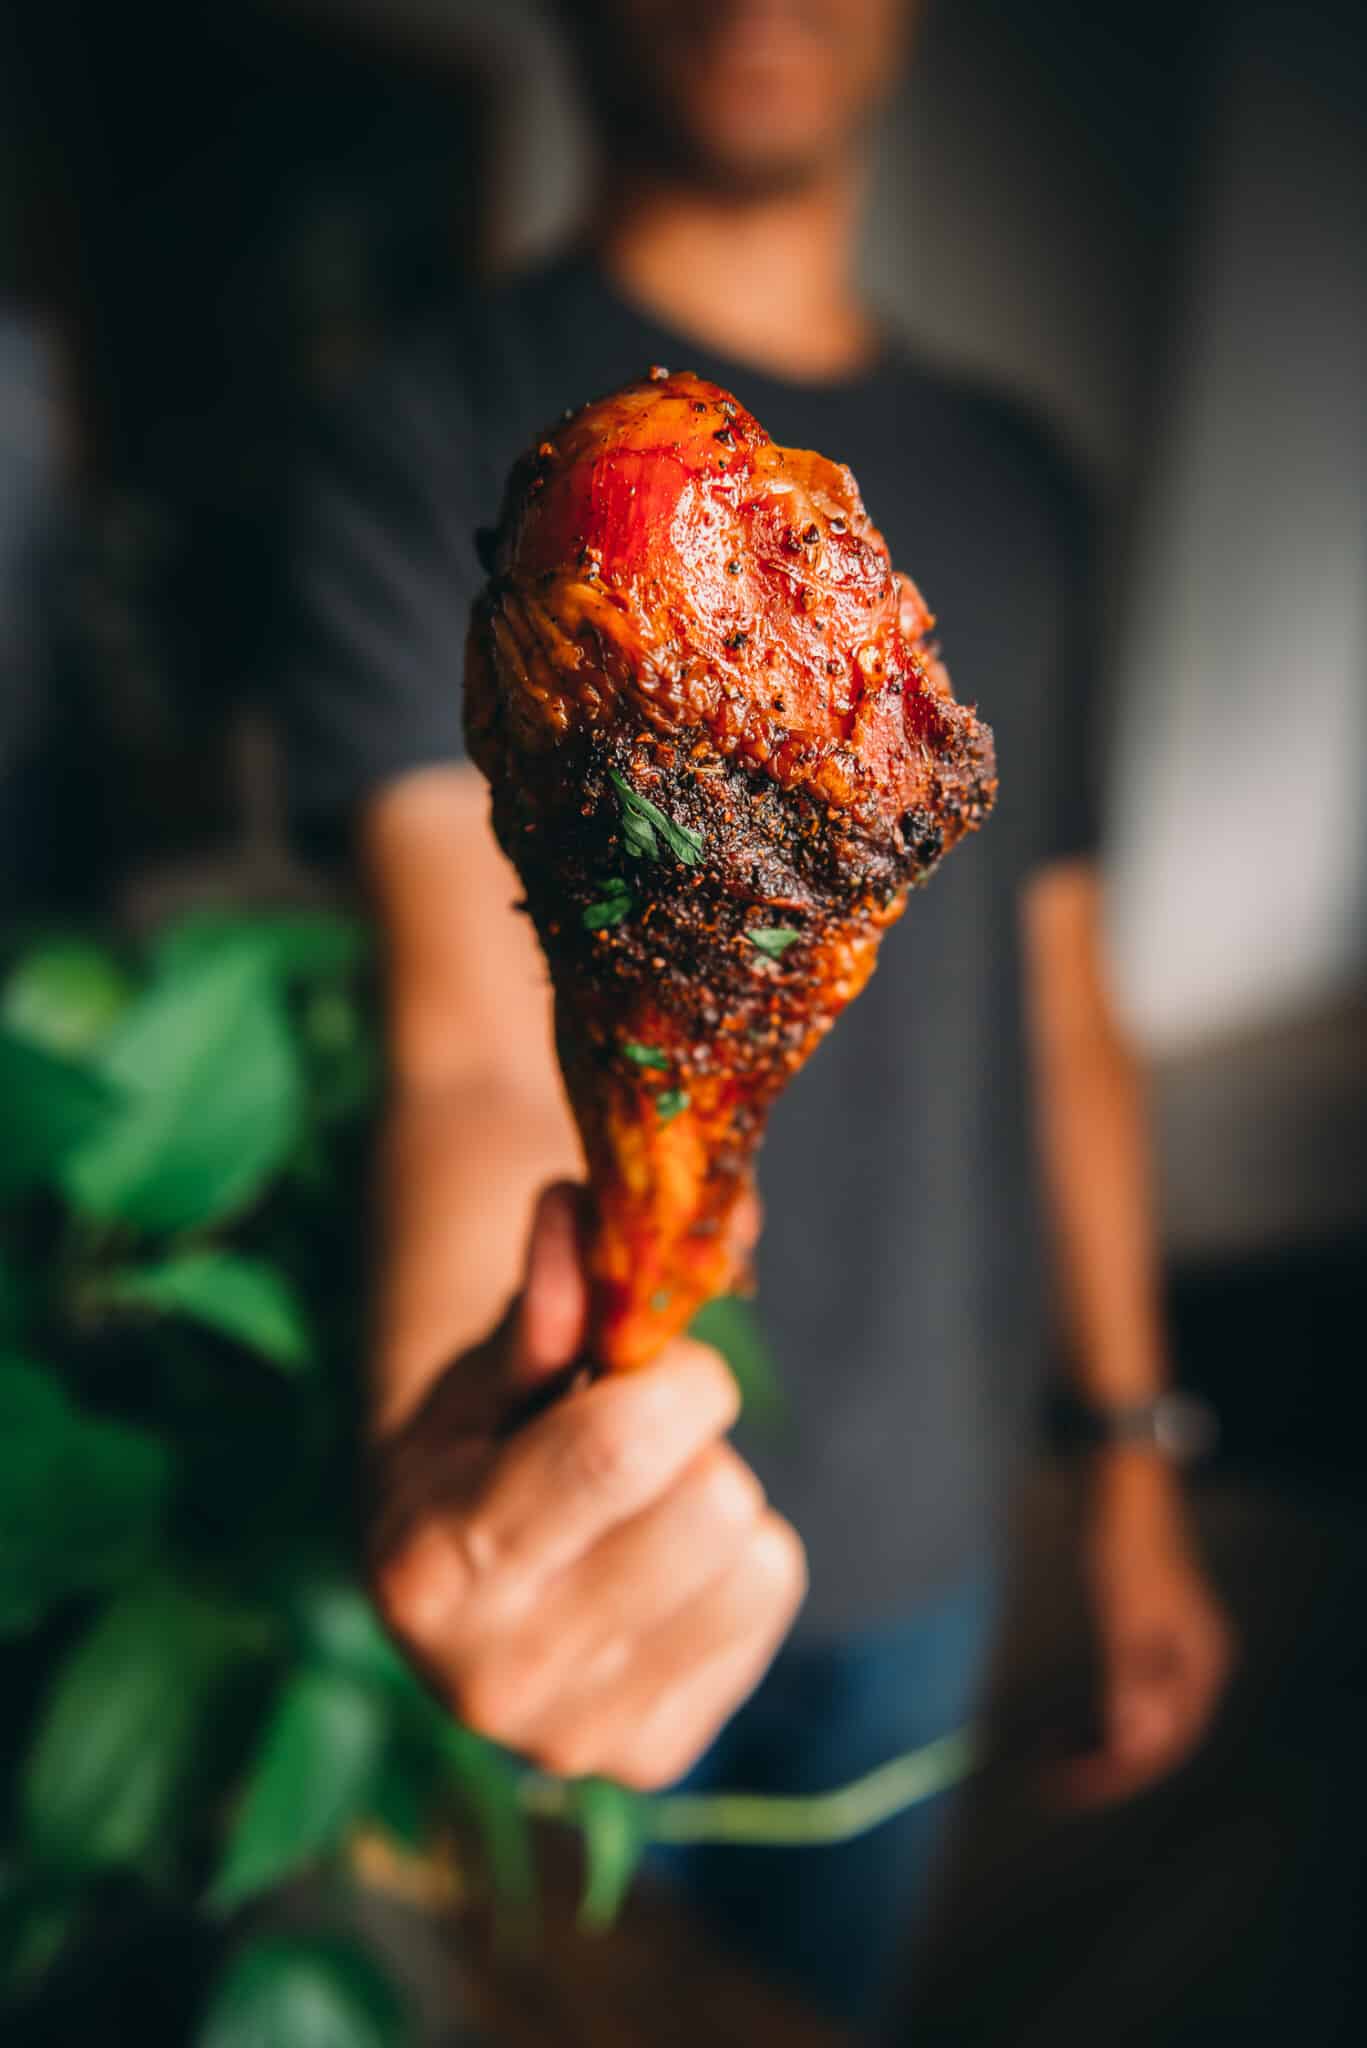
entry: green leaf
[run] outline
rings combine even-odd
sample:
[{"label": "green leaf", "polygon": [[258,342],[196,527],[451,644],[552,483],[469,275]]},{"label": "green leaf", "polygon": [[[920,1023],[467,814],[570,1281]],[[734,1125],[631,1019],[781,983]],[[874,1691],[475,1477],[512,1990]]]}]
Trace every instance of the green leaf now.
[{"label": "green leaf", "polygon": [[694,1316],[688,1334],[720,1351],[731,1370],[741,1391],[744,1414],[747,1419],[773,1423],[784,1417],[786,1402],[776,1368],[758,1315],[752,1303],[740,1296],[721,1296],[704,1305]]},{"label": "green leaf", "polygon": [[309,1103],[314,1119],[329,1123],[357,1114],[375,1099],[379,1091],[381,1063],[369,1013],[350,984],[339,979],[325,979],[310,989],[300,1011],[300,1027],[308,1065]]},{"label": "green leaf", "polygon": [[655,1097],[655,1105],[660,1123],[668,1123],[690,1106],[690,1094],[682,1088],[670,1088],[659,1092]]},{"label": "green leaf", "polygon": [[301,1013],[302,1029],[312,1049],[322,1055],[335,1056],[347,1054],[363,1034],[356,1001],[349,987],[329,979],[310,993]]},{"label": "green leaf", "polygon": [[321,1569],[301,1574],[288,1588],[284,1604],[301,1653],[309,1663],[349,1674],[361,1681],[427,1699],[381,1624],[369,1599],[355,1583]]},{"label": "green leaf", "polygon": [[35,1294],[30,1273],[22,1271],[17,1263],[0,1250],[0,1351],[19,1343],[29,1315],[30,1304]]},{"label": "green leaf", "polygon": [[7,2002],[24,1998],[48,1974],[88,1910],[88,1899],[66,1883],[0,1882],[0,2011]]},{"label": "green leaf", "polygon": [[440,1804],[442,1752],[448,1717],[417,1680],[383,1628],[369,1599],[355,1583],[323,1569],[302,1575],[288,1588],[284,1604],[298,1649],[309,1665],[343,1673],[369,1686],[385,1688],[390,1704],[389,1728],[370,1793],[369,1812],[392,1834],[415,1851],[427,1845]]},{"label": "green leaf", "polygon": [[608,768],[608,776],[617,794],[627,850],[638,857],[655,859],[659,857],[655,834],[659,834],[677,861],[684,866],[696,866],[702,858],[703,837],[690,827],[678,825],[653,803],[639,792],[614,768]]},{"label": "green leaf", "polygon": [[235,1954],[215,1986],[194,2040],[194,2048],[403,2048],[412,2035],[401,1996],[386,1973],[363,1946],[337,1937],[275,1933],[257,1936]]},{"label": "green leaf", "polygon": [[443,1774],[439,1748],[429,1737],[428,1729],[414,1716],[401,1716],[380,1760],[369,1803],[369,1814],[382,1830],[409,1851],[418,1855],[430,1847],[437,1822],[443,1813]]},{"label": "green leaf", "polygon": [[0,999],[0,1021],[14,1034],[57,1055],[75,1056],[95,1048],[134,994],[134,983],[116,958],[108,949],[83,939],[58,939],[41,944],[26,952],[7,976]]},{"label": "green leaf", "polygon": [[11,1360],[0,1361],[0,1636],[30,1627],[56,1604],[76,1593],[112,1587],[141,1569],[161,1539],[170,1479],[170,1455],[165,1445],[141,1429],[92,1417],[75,1408],[54,1375],[40,1368]]},{"label": "green leaf", "polygon": [[747,930],[746,936],[755,948],[770,959],[779,960],[790,945],[802,938],[802,932],[796,928],[773,927]]},{"label": "green leaf", "polygon": [[200,1744],[201,1720],[242,1641],[240,1629],[221,1613],[166,1579],[139,1583],[111,1602],[62,1663],[23,1770],[19,1787],[22,1831],[29,1855],[38,1866],[79,1874],[139,1865],[159,1852],[185,1817],[183,1791]]},{"label": "green leaf", "polygon": [[250,912],[252,911],[197,911],[177,920],[159,933],[153,948],[153,962],[159,977],[174,977],[231,956],[257,969],[272,980],[288,982],[354,970],[366,956],[369,938],[363,925],[355,919],[324,911]]},{"label": "green leaf", "polygon": [[583,909],[581,921],[585,930],[591,931],[613,927],[623,922],[634,910],[634,898],[626,882],[619,877],[612,877],[600,883],[601,898]]},{"label": "green leaf", "polygon": [[66,1164],[63,1179],[73,1205],[91,1217],[121,1220],[151,1231],[176,1231],[215,1222],[252,1201],[295,1143],[300,1114],[301,1082],[297,1058],[279,999],[250,956],[231,950],[194,960],[176,974],[153,983],[120,1018],[100,1054],[103,1072],[127,1094],[125,1106]]},{"label": "green leaf", "polygon": [[117,1114],[117,1092],[103,1076],[0,1028],[0,1184],[0,1195],[19,1192],[36,1182],[46,1182],[59,1175],[78,1149],[93,1141]]},{"label": "green leaf", "polygon": [[578,1916],[581,1929],[601,1932],[612,1925],[626,1897],[647,1842],[650,1801],[643,1795],[604,1778],[589,1778],[573,1786],[575,1810],[584,1834],[586,1878]]},{"label": "green leaf", "polygon": [[101,1285],[100,1296],[118,1305],[187,1317],[221,1333],[287,1371],[293,1372],[313,1363],[312,1338],[303,1306],[287,1278],[265,1260],[216,1249],[188,1252],[154,1266],[116,1271]]},{"label": "green leaf", "polygon": [[636,1042],[625,1042],[622,1049],[625,1057],[635,1064],[643,1068],[661,1071],[668,1071],[670,1063],[668,1057],[659,1049]]},{"label": "green leaf", "polygon": [[625,852],[633,858],[655,860],[659,858],[659,846],[651,823],[638,812],[624,811],[622,815],[622,826]]},{"label": "green leaf", "polygon": [[627,919],[633,907],[633,901],[628,896],[586,906],[582,914],[583,929],[590,932],[617,927]]},{"label": "green leaf", "polygon": [[536,1895],[535,1868],[530,1827],[520,1796],[521,1769],[504,1750],[460,1724],[451,1721],[443,1732],[443,1745],[456,1789],[478,1825],[494,1897],[501,1910],[500,1932],[511,1940],[526,1932],[533,1916]]},{"label": "green leaf", "polygon": [[335,1850],[348,1828],[365,1812],[384,1749],[390,1709],[382,1692],[339,1671],[305,1669],[288,1679],[264,1733],[213,1889],[212,1902],[220,1911],[232,1909]]}]

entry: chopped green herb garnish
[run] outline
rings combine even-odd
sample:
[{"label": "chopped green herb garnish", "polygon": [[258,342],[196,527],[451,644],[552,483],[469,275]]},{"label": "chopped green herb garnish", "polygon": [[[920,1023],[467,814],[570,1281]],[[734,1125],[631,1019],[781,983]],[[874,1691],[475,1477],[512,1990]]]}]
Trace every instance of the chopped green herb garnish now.
[{"label": "chopped green herb garnish", "polygon": [[582,914],[583,929],[591,932],[614,927],[621,924],[630,915],[633,905],[630,895],[595,903],[586,907]]},{"label": "chopped green herb garnish", "polygon": [[600,898],[586,906],[582,913],[583,928],[590,932],[619,925],[630,915],[634,907],[634,899],[625,881],[616,876],[600,883]]},{"label": "chopped green herb garnish", "polygon": [[670,1063],[666,1055],[656,1048],[633,1041],[624,1043],[623,1049],[624,1055],[635,1064],[644,1068],[660,1071],[668,1071]]},{"label": "chopped green herb garnish", "polygon": [[628,852],[638,858],[660,859],[657,833],[678,863],[687,866],[697,865],[701,859],[703,846],[702,836],[691,828],[677,824],[655,805],[642,795],[615,769],[609,768],[608,775],[617,794],[622,821],[624,841]]},{"label": "chopped green herb garnish", "polygon": [[657,1093],[655,1100],[657,1112],[661,1122],[668,1122],[690,1106],[690,1097],[687,1091],[681,1088],[671,1088]]},{"label": "chopped green herb garnish", "polygon": [[660,1313],[667,1309],[672,1299],[672,1292],[668,1289],[662,1289],[656,1291],[650,1298],[650,1307],[653,1312]]},{"label": "chopped green herb garnish", "polygon": [[649,820],[623,805],[622,810],[622,826],[625,849],[630,856],[640,859],[659,860],[660,853],[655,831]]},{"label": "chopped green herb garnish", "polygon": [[778,960],[791,945],[803,936],[799,929],[785,927],[747,929],[746,936],[755,947],[768,958]]}]

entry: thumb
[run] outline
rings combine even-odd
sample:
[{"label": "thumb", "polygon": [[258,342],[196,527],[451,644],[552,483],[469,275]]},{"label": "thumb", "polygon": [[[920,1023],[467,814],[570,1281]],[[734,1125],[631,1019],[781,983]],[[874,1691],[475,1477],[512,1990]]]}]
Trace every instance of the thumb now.
[{"label": "thumb", "polygon": [[513,1317],[508,1361],[511,1379],[523,1389],[575,1363],[585,1342],[590,1293],[584,1271],[582,1246],[586,1211],[587,1192],[575,1183],[559,1182],[545,1187],[537,1200],[529,1235],[522,1290]]}]

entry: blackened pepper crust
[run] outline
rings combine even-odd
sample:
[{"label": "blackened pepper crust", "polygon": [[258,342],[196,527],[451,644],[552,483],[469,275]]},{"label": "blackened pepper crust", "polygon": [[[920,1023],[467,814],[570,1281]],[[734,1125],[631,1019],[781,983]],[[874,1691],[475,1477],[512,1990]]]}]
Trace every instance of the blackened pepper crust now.
[{"label": "blackened pepper crust", "polygon": [[[988,814],[996,788],[990,732],[952,694],[916,588],[893,572],[848,471],[819,457],[778,449],[729,395],[692,377],[654,377],[570,416],[516,468],[467,653],[466,720],[472,756],[491,781],[496,834],[518,869],[555,984],[558,1050],[599,1202],[594,1342],[608,1365],[637,1364],[734,1275],[727,1227],[774,1097],[867,979],[883,932],[944,854]],[[667,833],[641,826],[640,800],[669,825]]]},{"label": "blackened pepper crust", "polygon": [[[518,866],[532,919],[547,955],[588,986],[666,985],[702,1049],[724,1013],[773,1010],[776,986],[800,980],[825,934],[865,921],[880,931],[904,892],[925,880],[941,858],[945,833],[928,809],[905,815],[891,839],[878,839],[802,790],[783,796],[736,762],[685,766],[674,747],[646,748],[624,735],[597,735],[572,742],[495,780],[494,824],[501,845]],[[698,868],[635,859],[627,850],[611,768],[703,842],[706,857]],[[631,895],[632,911],[608,928],[586,927],[585,916],[618,883]],[[775,963],[747,935],[774,926],[800,935]],[[584,1009],[611,1045],[614,1008],[597,998]],[[805,1042],[812,1019],[811,996],[785,1033],[785,1044]],[[965,813],[986,807],[982,789],[971,779],[956,798]]]}]

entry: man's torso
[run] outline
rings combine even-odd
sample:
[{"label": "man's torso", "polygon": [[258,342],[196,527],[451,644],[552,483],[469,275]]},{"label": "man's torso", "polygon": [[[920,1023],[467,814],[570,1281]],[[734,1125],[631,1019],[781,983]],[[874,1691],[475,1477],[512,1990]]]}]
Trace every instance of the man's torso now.
[{"label": "man's torso", "polygon": [[[468,304],[409,360],[403,407],[427,446],[424,492],[446,509],[464,608],[478,580],[473,528],[495,523],[504,477],[515,456],[560,412],[643,373],[652,362],[698,371],[733,389],[779,443],[813,446],[851,466],[897,566],[913,575],[933,610],[957,696],[977,704],[996,731],[1002,795],[992,818],[909,903],[869,986],[777,1107],[760,1164],[766,1221],[759,1257],[759,1305],[792,1413],[776,1431],[744,1430],[744,1446],[776,1501],[807,1537],[814,1567],[808,1626],[838,1626],[884,1614],[953,1579],[986,1544],[1043,1346],[1033,1180],[1026,1126],[1017,918],[1021,881],[1053,847],[1058,730],[1072,712],[1057,696],[1069,626],[1063,477],[1043,441],[1010,408],[926,372],[893,350],[863,377],[828,387],[783,383],[672,336],[620,299],[588,266],[568,262]],[[438,708],[458,752],[458,689]],[[461,628],[454,604],[442,628],[449,638]]]}]

